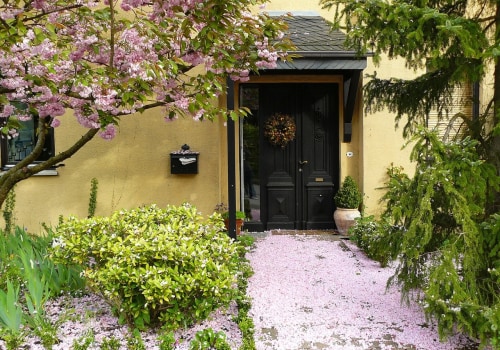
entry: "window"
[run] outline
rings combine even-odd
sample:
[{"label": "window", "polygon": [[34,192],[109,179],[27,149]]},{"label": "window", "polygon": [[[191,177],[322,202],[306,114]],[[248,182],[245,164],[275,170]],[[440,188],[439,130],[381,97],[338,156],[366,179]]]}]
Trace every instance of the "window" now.
[{"label": "window", "polygon": [[[11,167],[31,153],[37,141],[38,116],[34,116],[31,120],[18,122],[23,126],[18,131],[18,135],[9,139],[4,136],[1,139],[1,160],[2,170],[6,170]],[[53,129],[50,128],[46,138],[42,154],[38,158],[36,162],[40,162],[48,159],[55,154],[54,147],[54,136]]]},{"label": "window", "polygon": [[241,84],[239,94],[239,106],[249,108],[252,113],[241,120],[242,140],[240,140],[243,147],[240,157],[242,161],[241,168],[241,180],[240,178],[242,193],[241,198],[244,198],[243,206],[246,216],[250,220],[244,225],[249,229],[262,230],[260,215],[261,211],[261,206],[259,197],[260,191],[259,156],[259,89],[258,85],[250,84]]},{"label": "window", "polygon": [[439,135],[443,141],[448,141],[460,135],[464,132],[464,118],[472,119],[473,99],[472,88],[472,84],[464,83],[463,85],[454,89],[451,104],[448,105],[444,112],[444,114],[440,119],[436,110],[430,112],[427,121],[427,126],[428,128],[437,130]]}]

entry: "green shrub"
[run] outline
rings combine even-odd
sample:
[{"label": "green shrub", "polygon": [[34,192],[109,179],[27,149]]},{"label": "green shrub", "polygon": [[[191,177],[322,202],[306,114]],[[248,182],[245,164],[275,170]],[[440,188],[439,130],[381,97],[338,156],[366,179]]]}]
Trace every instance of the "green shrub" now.
[{"label": "green shrub", "polygon": [[500,349],[500,214],[494,214],[491,218],[481,224],[481,231],[484,238],[482,250],[485,254],[484,267],[480,266],[476,269],[477,283],[483,294],[487,294],[489,298],[484,301],[479,293],[470,293],[470,287],[462,282],[461,271],[456,269],[456,253],[451,250],[444,251],[441,263],[433,267],[430,274],[430,282],[425,291],[425,299],[426,311],[434,316],[438,321],[440,333],[446,335],[452,333],[457,325],[472,336],[481,340],[482,344],[492,345],[494,349]]},{"label": "green shrub", "polygon": [[57,296],[64,292],[68,292],[73,293],[84,289],[84,281],[80,276],[81,268],[62,260],[60,264],[54,263],[48,256],[48,251],[53,239],[53,233],[49,230],[46,235],[42,236],[33,235],[27,232],[22,228],[16,227],[13,233],[9,234],[0,233],[0,289],[5,288],[5,281],[9,280],[16,284],[22,284],[34,277],[44,281],[48,288],[46,298]]},{"label": "green shrub", "polygon": [[5,225],[5,233],[8,234],[12,233],[13,228],[14,230],[15,224],[15,219],[14,212],[16,200],[15,187],[15,185],[9,192],[5,200],[4,207],[2,214],[4,219]]},{"label": "green shrub", "polygon": [[88,217],[94,217],[97,206],[97,200],[98,182],[97,178],[92,178],[91,181],[91,186],[89,199],[88,212]]},{"label": "green shrub", "polygon": [[362,201],[362,195],[359,190],[358,186],[354,180],[351,176],[346,176],[340,188],[334,197],[335,204],[337,208],[353,209],[357,209],[360,205]]},{"label": "green shrub", "polygon": [[357,246],[365,252],[368,257],[379,262],[383,268],[386,266],[390,260],[394,260],[397,256],[397,249],[393,249],[398,242],[397,237],[401,237],[403,232],[402,228],[390,225],[387,221],[376,221],[373,216],[368,216],[355,219],[357,224],[349,229],[349,233],[351,240],[355,242]]},{"label": "green shrub", "polygon": [[389,169],[388,191],[383,198],[388,207],[382,217],[393,225],[405,227],[402,235],[387,235],[391,258],[398,258],[394,276],[390,280],[390,284],[398,284],[403,295],[408,298],[416,291],[424,291],[426,315],[437,318],[440,335],[444,337],[458,329],[481,341],[482,346],[493,345],[499,349],[500,309],[499,295],[500,285],[498,271],[500,264],[500,217],[486,212],[499,188],[500,180],[494,167],[480,159],[477,151],[478,143],[468,138],[454,142],[442,143],[436,133],[423,129],[411,140],[414,147],[410,159],[416,163],[414,177],[405,176],[400,167]]},{"label": "green shrub", "polygon": [[194,339],[190,342],[190,350],[208,350],[212,349],[219,350],[230,350],[230,346],[227,342],[225,333],[221,331],[216,332],[211,328],[207,328],[197,332]]},{"label": "green shrub", "polygon": [[64,264],[56,264],[48,258],[47,252],[52,239],[50,232],[45,236],[37,236],[31,235],[22,228],[17,227],[11,234],[0,232],[0,339],[5,340],[8,349],[18,348],[27,332],[27,327],[39,338],[43,346],[48,349],[57,342],[57,330],[60,324],[59,320],[54,322],[49,319],[44,311],[44,304],[49,298],[57,296],[64,292],[72,292],[84,290],[84,281],[79,275],[81,270],[74,266]]},{"label": "green shrub", "polygon": [[205,218],[201,217],[192,206],[186,204],[180,207],[170,206],[163,210],[154,205],[133,210],[115,212],[111,217],[78,219],[71,217],[58,227],[52,254],[57,261],[70,261],[85,266],[84,275],[90,288],[101,295],[111,304],[121,320],[140,328],[162,322],[172,329],[204,319],[215,309],[230,302],[235,294],[235,284],[238,265],[238,245],[227,236],[220,216]]}]

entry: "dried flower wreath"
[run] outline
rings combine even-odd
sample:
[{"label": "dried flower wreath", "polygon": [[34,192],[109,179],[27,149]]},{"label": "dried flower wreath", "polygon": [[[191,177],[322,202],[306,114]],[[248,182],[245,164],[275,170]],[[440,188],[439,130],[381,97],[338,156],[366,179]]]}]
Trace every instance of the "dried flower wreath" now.
[{"label": "dried flower wreath", "polygon": [[280,146],[283,150],[287,144],[295,139],[296,127],[294,120],[288,115],[278,112],[269,117],[265,123],[264,128],[264,134],[268,139],[271,144],[275,146]]}]

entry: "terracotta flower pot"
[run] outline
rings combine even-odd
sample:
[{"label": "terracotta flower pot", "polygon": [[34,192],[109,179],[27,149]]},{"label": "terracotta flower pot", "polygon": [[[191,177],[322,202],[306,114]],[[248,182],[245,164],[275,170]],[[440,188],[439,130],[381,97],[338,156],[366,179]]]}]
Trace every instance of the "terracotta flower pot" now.
[{"label": "terracotta flower pot", "polygon": [[[244,220],[242,219],[236,219],[236,234],[239,235],[241,234],[241,229],[244,223]],[[226,225],[226,230],[229,231],[229,219],[224,219],[225,227]]]},{"label": "terracotta flower pot", "polygon": [[360,217],[361,215],[358,209],[337,208],[334,213],[334,220],[339,234],[346,235],[350,227],[352,227],[355,223],[355,219]]}]

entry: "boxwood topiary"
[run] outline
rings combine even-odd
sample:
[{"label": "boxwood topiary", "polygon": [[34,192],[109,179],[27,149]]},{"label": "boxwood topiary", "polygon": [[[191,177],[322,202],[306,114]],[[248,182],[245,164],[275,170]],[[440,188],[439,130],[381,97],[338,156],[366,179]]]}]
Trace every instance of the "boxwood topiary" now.
[{"label": "boxwood topiary", "polygon": [[360,206],[362,199],[362,195],[354,179],[350,176],[346,176],[342,185],[334,197],[334,202],[335,200],[336,207],[341,208],[352,209],[356,209]]},{"label": "boxwood topiary", "polygon": [[220,216],[201,217],[193,206],[186,204],[179,207],[172,206],[162,209],[154,205],[128,211],[124,210],[116,212],[110,217],[77,219],[71,216],[58,227],[52,250],[52,257],[57,260],[82,264],[85,268],[83,273],[91,290],[102,295],[113,307],[121,320],[139,328],[162,323],[166,327],[173,329],[204,319],[216,308],[229,304],[236,292],[236,276],[238,268],[238,245],[227,236]]}]

